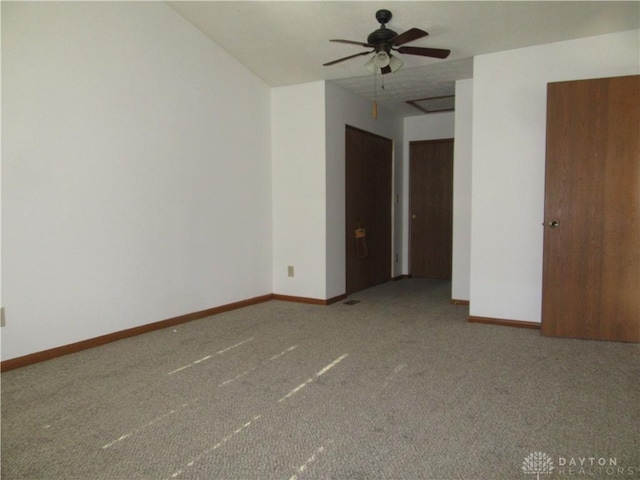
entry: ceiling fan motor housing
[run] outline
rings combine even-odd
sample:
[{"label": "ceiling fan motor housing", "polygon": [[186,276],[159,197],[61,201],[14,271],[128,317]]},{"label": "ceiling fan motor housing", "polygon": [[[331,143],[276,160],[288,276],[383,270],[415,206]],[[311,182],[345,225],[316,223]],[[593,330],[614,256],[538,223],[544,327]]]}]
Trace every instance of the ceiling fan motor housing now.
[{"label": "ceiling fan motor housing", "polygon": [[381,28],[373,32],[367,37],[367,41],[370,45],[374,46],[376,52],[384,50],[389,53],[391,46],[391,40],[398,35],[396,32],[390,29],[387,29],[383,24]]},{"label": "ceiling fan motor housing", "polygon": [[390,54],[391,48],[391,40],[398,34],[390,29],[386,28],[385,24],[391,20],[392,14],[389,10],[381,9],[376,12],[376,20],[381,24],[380,28],[370,34],[367,38],[367,42],[374,47],[376,52],[384,51]]}]

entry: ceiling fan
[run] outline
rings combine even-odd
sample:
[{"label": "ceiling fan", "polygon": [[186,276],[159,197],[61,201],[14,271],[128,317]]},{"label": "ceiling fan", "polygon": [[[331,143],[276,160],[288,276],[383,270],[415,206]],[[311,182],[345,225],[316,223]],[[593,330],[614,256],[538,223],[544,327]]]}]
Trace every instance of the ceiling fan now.
[{"label": "ceiling fan", "polygon": [[443,59],[448,57],[450,50],[433,48],[404,46],[402,45],[424,37],[429,33],[417,28],[412,28],[401,34],[385,27],[392,17],[390,10],[383,9],[377,11],[375,17],[381,26],[367,37],[367,42],[362,42],[338,39],[329,40],[333,42],[352,44],[374,49],[372,50],[358,53],[323,64],[323,66],[330,66],[356,57],[376,53],[365,65],[372,72],[378,71],[382,74],[395,72],[402,66],[403,61],[392,55],[391,51],[396,51],[402,54],[418,55]]}]

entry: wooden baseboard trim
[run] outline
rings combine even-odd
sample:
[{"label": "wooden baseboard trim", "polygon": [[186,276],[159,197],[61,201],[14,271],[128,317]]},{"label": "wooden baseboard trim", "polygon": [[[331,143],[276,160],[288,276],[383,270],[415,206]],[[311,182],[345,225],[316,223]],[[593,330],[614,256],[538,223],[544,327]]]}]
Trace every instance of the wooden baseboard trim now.
[{"label": "wooden baseboard trim", "polygon": [[0,363],[0,371],[3,372],[48,360],[131,337],[157,330],[170,327],[222,313],[271,300],[274,295],[268,294],[204,310],[183,315],[152,323],[119,331],[82,341],[54,348],[7,360]]},{"label": "wooden baseboard trim", "polygon": [[462,305],[466,306],[470,305],[470,301],[468,300],[455,299],[451,299],[450,302],[451,304],[456,305]]},{"label": "wooden baseboard trim", "polygon": [[406,274],[402,274],[397,276],[396,276],[392,278],[393,281],[397,281],[409,278],[411,278],[411,276]]},{"label": "wooden baseboard trim", "polygon": [[542,324],[538,323],[525,321],[512,320],[493,318],[486,317],[468,316],[468,322],[475,323],[479,323],[496,325],[514,327],[532,329],[540,329]]},{"label": "wooden baseboard trim", "polygon": [[346,294],[342,294],[335,297],[329,298],[331,299],[326,300],[326,305],[329,305],[338,302],[347,298],[349,296]]},{"label": "wooden baseboard trim", "polygon": [[290,302],[301,303],[316,305],[321,305],[325,306],[330,304],[335,303],[343,299],[347,298],[347,294],[343,294],[326,300],[306,297],[290,296],[289,295],[273,294],[272,296],[274,300],[278,300]]}]

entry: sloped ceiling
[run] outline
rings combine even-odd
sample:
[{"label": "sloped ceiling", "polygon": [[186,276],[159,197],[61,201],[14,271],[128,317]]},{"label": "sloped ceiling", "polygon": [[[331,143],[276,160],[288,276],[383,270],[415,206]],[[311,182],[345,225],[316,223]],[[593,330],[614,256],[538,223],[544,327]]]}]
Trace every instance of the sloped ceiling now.
[{"label": "sloped ceiling", "polygon": [[639,28],[640,24],[640,2],[608,1],[390,1],[385,2],[351,1],[186,1],[167,2],[171,7],[271,86],[283,86],[322,80],[333,81],[356,94],[371,99],[374,95],[373,75],[363,67],[369,56],[359,57],[328,67],[321,64],[368,49],[359,46],[329,42],[329,39],[344,39],[365,42],[368,34],[379,28],[374,12],[383,8],[390,10],[394,16],[387,26],[399,34],[415,26],[427,31],[429,36],[410,43],[411,46],[446,48],[451,49],[451,55],[444,60],[411,55],[398,55],[405,62],[400,71],[377,78],[377,98],[380,105],[409,116],[422,113],[405,102],[409,100],[453,94],[455,80],[473,77],[473,56],[494,52]]}]

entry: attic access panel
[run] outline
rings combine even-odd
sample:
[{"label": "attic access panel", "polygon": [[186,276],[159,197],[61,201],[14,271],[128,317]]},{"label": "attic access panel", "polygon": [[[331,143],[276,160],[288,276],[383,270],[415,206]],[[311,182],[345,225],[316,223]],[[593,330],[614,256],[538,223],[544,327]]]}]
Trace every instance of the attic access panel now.
[{"label": "attic access panel", "polygon": [[455,95],[445,95],[447,96],[430,97],[419,99],[406,101],[406,103],[416,108],[424,113],[433,113],[451,111],[455,110]]}]

